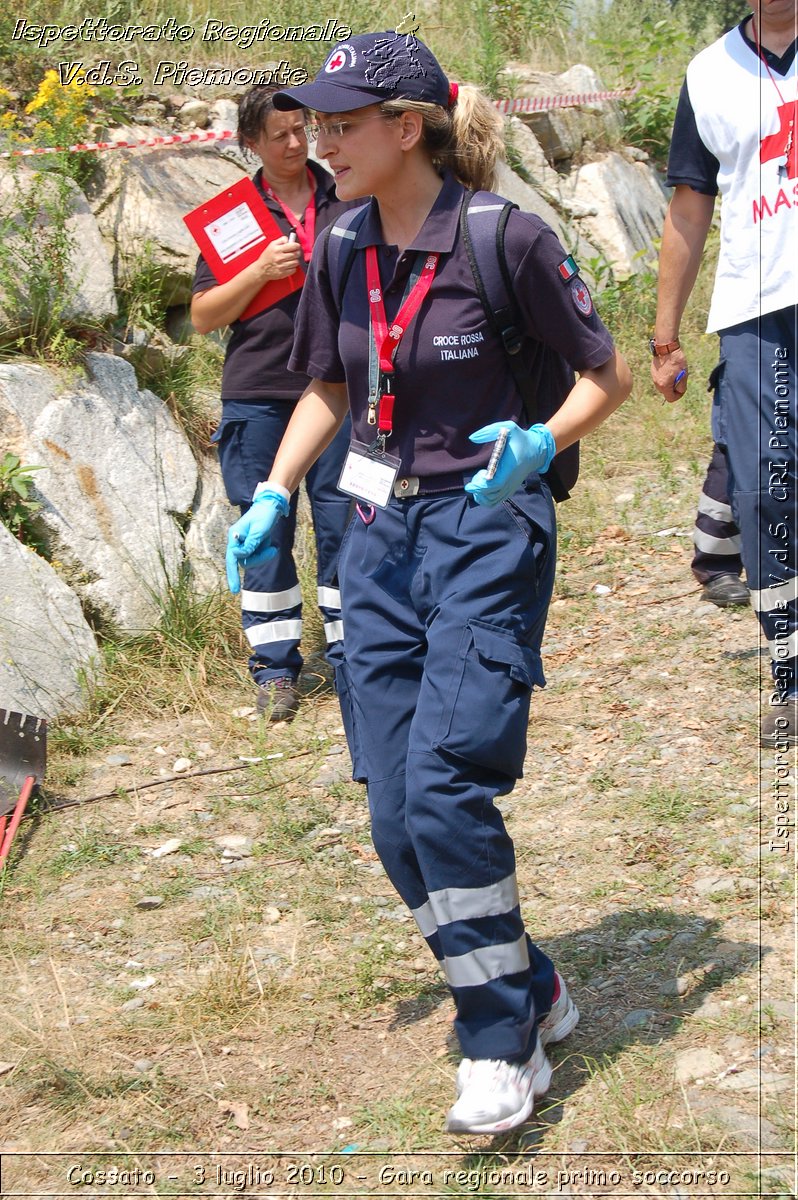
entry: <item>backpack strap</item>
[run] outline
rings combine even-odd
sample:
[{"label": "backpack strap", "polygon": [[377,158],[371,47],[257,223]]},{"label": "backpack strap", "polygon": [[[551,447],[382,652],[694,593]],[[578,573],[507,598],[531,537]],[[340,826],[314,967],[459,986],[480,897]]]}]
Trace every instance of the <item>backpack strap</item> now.
[{"label": "backpack strap", "polygon": [[[514,298],[513,287],[505,252],[505,230],[510,214],[518,205],[491,192],[479,191],[464,195],[460,216],[461,235],[472,272],[477,292],[489,325],[501,341],[509,367],[521,399],[524,418],[531,426],[540,420],[537,390],[520,353],[525,338],[520,313]],[[569,490],[560,477],[555,459],[545,476],[556,501],[568,499]]]},{"label": "backpack strap", "polygon": [[332,289],[339,312],[341,308],[344,291],[354,258],[354,242],[368,210],[368,203],[346,211],[326,230],[326,254]]}]

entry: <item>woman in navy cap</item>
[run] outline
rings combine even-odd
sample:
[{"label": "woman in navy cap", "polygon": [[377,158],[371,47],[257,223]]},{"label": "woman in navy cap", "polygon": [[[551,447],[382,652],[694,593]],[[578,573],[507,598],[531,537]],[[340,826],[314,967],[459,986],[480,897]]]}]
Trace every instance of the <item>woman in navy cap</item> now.
[{"label": "woman in navy cap", "polygon": [[[556,533],[552,497],[543,476],[555,453],[596,428],[628,395],[632,381],[588,295],[554,233],[536,216],[513,211],[506,229],[506,255],[531,365],[547,346],[565,355],[581,378],[548,424],[524,428],[523,407],[501,343],[487,322],[459,230],[465,188],[489,188],[501,142],[501,119],[475,89],[450,84],[430,51],[416,37],[388,32],[353,37],[335,48],[312,83],[275,95],[277,109],[312,108],[317,112],[317,152],[334,173],[339,199],[373,196],[355,235],[343,294],[331,268],[331,237],[317,245],[299,312],[291,366],[312,376],[253,508],[229,531],[228,570],[232,591],[238,590],[238,566],[263,554],[293,491],[351,410],[354,439],[340,483],[356,500],[356,512],[343,539],[339,567],[345,625],[345,660],[336,673],[355,777],[367,783],[374,845],[444,972],[456,1004],[456,1029],[464,1053],[446,1126],[452,1132],[495,1133],[522,1124],[552,1080],[544,1045],[566,1036],[579,1020],[577,1011],[552,963],[526,935],[520,912],[513,845],[494,799],[511,791],[523,768],[531,690],[544,684],[540,648],[554,578]],[[507,439],[494,473],[485,468],[500,430]]]}]

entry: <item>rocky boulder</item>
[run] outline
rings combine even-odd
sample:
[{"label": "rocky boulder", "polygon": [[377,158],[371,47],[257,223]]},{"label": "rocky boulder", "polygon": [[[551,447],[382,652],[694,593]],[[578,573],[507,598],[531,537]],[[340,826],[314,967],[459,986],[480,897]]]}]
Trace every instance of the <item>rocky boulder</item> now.
[{"label": "rocky boulder", "polygon": [[197,467],[187,441],[163,402],[149,391],[139,390],[133,368],[121,359],[105,354],[87,355],[88,375],[67,386],[46,368],[28,365],[0,366],[0,418],[7,433],[7,443],[27,464],[44,466],[35,476],[36,492],[44,507],[39,517],[50,540],[51,558],[56,559],[82,600],[104,623],[127,632],[144,630],[158,621],[159,602],[176,579],[183,562],[183,538],[176,518],[188,513],[196,491]]},{"label": "rocky boulder", "polygon": [[[112,255],[117,285],[134,275],[146,259],[147,266],[158,269],[164,301],[169,305],[189,302],[198,248],[183,222],[183,215],[241,179],[245,170],[217,154],[212,143],[207,146],[182,145],[172,154],[156,150],[122,150],[99,156],[97,175],[88,190],[89,202]],[[131,140],[142,137],[142,130],[134,127],[113,130],[111,140]],[[168,131],[147,128],[143,136],[168,136]]]},{"label": "rocky boulder", "polygon": [[229,527],[239,517],[239,510],[231,505],[227,498],[216,455],[204,459],[200,465],[200,483],[196,500],[193,507],[191,521],[186,537],[186,552],[191,569],[194,589],[202,594],[212,593],[226,586],[224,560]]},{"label": "rocky boulder", "polygon": [[65,712],[79,711],[85,703],[84,683],[99,675],[101,660],[95,637],[85,619],[77,596],[46,561],[18,542],[4,526],[0,525],[0,707],[45,718],[53,718]]},{"label": "rocky boulder", "polygon": [[[604,146],[620,137],[621,123],[617,107],[612,101],[590,101],[579,105],[518,114],[521,121],[529,127],[540,145],[548,162],[553,166],[566,167],[588,147],[595,145]],[[592,69],[583,64],[576,64],[563,73],[553,74],[533,70],[524,64],[510,63],[504,73],[511,82],[513,98],[539,98],[594,95],[607,90]]]},{"label": "rocky boulder", "polygon": [[563,185],[563,194],[573,207],[574,216],[587,238],[599,246],[612,268],[616,278],[624,278],[636,273],[656,260],[655,240],[660,237],[667,204],[665,192],[654,173],[646,163],[630,159],[618,153],[609,153],[594,161],[586,164],[573,171]]},{"label": "rocky boulder", "polygon": [[[50,304],[60,320],[100,324],[117,314],[113,272],[97,223],[84,195],[71,180],[62,180],[63,196],[59,195],[59,184],[51,177],[24,164],[15,164],[14,169],[0,165],[0,212],[10,225],[4,235],[2,255],[7,265],[5,287],[0,286],[0,330],[15,330],[28,324],[33,316],[31,302],[31,279],[42,278],[39,255],[48,255],[47,268],[53,270]],[[48,248],[48,235],[54,231],[54,212],[64,212],[63,237],[67,243],[65,255],[67,264],[65,278],[58,278]]]}]

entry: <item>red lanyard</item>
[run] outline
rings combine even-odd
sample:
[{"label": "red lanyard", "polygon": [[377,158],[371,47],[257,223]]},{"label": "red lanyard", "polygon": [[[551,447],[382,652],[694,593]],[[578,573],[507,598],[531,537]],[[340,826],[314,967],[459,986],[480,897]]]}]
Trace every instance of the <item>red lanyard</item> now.
[{"label": "red lanyard", "polygon": [[298,221],[293,212],[285,206],[265,179],[261,176],[265,194],[270,198],[276,201],[280,206],[286,219],[296,233],[297,239],[302,248],[305,261],[309,262],[311,258],[315,236],[316,211],[315,194],[316,183],[311,171],[307,168],[307,175],[311,190],[311,197],[304,213],[304,225]]},{"label": "red lanyard", "polygon": [[[391,375],[394,370],[394,358],[406,330],[418,312],[431,286],[436,271],[439,255],[433,253],[427,254],[420,276],[406,297],[389,329],[387,325],[376,247],[370,245],[366,250],[366,268],[368,297],[380,374]],[[382,393],[369,398],[368,424],[375,424],[375,407],[379,404],[379,433],[389,436],[392,430],[392,415],[395,396],[389,393]]]},{"label": "red lanyard", "polygon": [[757,54],[760,59],[765,65],[768,75],[782,105],[784,105],[785,101],[776,81],[766,57],[761,47],[758,34],[755,17],[751,15],[751,23]]},{"label": "red lanyard", "polygon": [[402,305],[389,330],[387,326],[376,248],[370,245],[366,250],[367,284],[372,323],[378,355],[380,372],[392,374],[395,354],[407,328],[417,313],[431,286],[436,271],[439,255],[428,254],[419,278]]}]

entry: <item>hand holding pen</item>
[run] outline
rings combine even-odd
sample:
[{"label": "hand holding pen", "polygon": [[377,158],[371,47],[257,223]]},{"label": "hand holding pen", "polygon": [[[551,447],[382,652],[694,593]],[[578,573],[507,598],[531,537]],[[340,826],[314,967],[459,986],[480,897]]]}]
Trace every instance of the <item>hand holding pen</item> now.
[{"label": "hand holding pen", "polygon": [[687,389],[689,372],[688,364],[683,350],[679,347],[664,355],[653,355],[651,363],[651,372],[654,385],[661,395],[664,402],[673,403],[681,398]]}]

